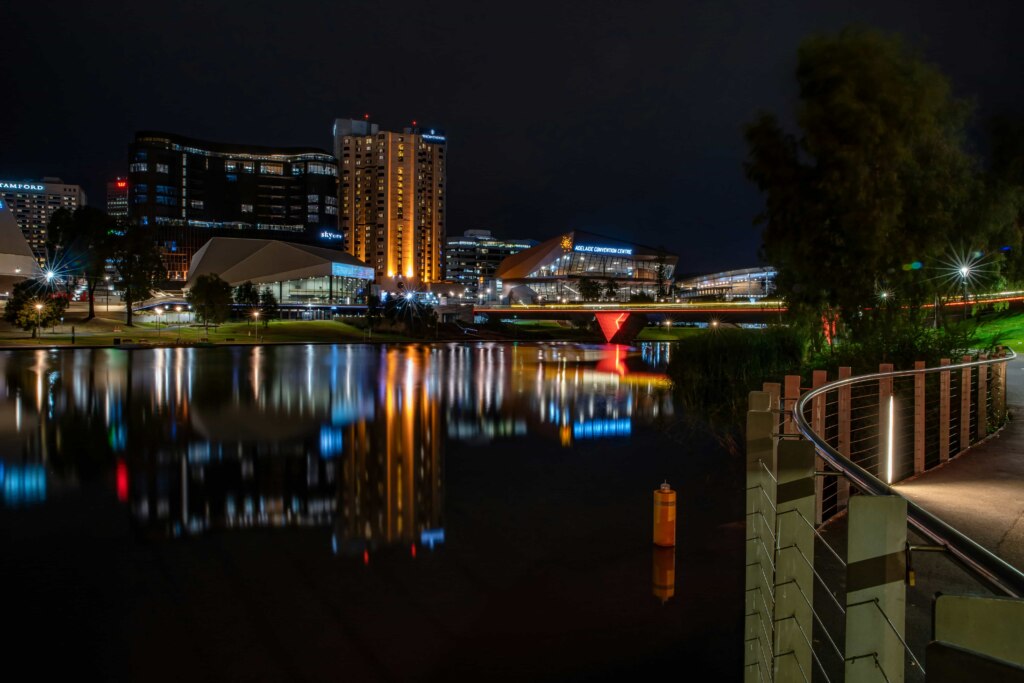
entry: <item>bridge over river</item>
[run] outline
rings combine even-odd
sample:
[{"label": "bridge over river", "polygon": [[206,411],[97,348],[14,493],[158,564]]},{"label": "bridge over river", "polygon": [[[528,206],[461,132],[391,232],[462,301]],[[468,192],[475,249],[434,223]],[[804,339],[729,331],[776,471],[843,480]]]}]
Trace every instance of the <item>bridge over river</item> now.
[{"label": "bridge over river", "polygon": [[779,320],[787,310],[783,302],[768,300],[759,300],[754,302],[629,303],[589,303],[530,305],[479,305],[474,307],[474,313],[499,316],[503,318],[553,320],[564,320],[596,318],[607,341],[616,344],[629,344],[650,321],[670,320],[679,322],[728,323],[765,323]]}]

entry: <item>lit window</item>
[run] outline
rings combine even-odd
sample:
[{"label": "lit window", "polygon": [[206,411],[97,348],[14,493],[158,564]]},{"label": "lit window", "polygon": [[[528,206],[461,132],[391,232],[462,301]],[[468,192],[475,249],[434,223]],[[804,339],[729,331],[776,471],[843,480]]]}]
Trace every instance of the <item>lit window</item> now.
[{"label": "lit window", "polygon": [[241,204],[241,212],[244,213],[253,213],[255,207],[251,204]]},{"label": "lit window", "polygon": [[169,166],[166,164],[156,163],[156,172],[165,174],[169,173]]},{"label": "lit window", "polygon": [[277,163],[261,163],[261,173],[268,175],[283,175],[283,164]]}]

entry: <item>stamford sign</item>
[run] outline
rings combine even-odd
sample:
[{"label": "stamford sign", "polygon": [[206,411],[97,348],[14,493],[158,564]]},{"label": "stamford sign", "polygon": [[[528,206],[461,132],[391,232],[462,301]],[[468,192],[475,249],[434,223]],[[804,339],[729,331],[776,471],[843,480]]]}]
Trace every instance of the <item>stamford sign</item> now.
[{"label": "stamford sign", "polygon": [[45,186],[41,184],[36,184],[16,182],[6,181],[0,181],[0,189],[7,190],[15,190],[41,192],[45,190]]},{"label": "stamford sign", "polygon": [[592,245],[586,245],[576,244],[574,249],[577,252],[601,254],[622,255],[632,255],[634,250],[630,247],[611,247]]}]

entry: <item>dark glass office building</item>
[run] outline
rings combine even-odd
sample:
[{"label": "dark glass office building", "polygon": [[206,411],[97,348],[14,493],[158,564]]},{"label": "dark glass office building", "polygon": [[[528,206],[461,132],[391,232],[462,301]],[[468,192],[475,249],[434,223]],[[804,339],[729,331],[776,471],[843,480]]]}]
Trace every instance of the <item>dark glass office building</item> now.
[{"label": "dark glass office building", "polygon": [[152,228],[167,269],[168,281],[186,281],[192,255],[213,236],[252,237],[334,246],[338,223],[338,165],[333,155],[315,148],[276,148],[208,142],[162,132],[138,131],[129,153],[129,216],[133,222]]}]

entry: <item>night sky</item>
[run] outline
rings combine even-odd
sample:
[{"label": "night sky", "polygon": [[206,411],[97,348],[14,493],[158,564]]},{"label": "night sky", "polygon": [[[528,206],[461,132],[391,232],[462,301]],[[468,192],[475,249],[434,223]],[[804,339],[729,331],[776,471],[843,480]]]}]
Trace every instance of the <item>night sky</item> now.
[{"label": "night sky", "polygon": [[455,3],[295,2],[53,2],[34,0],[3,3],[0,46],[0,178],[56,176],[85,186],[92,204],[103,206],[104,180],[126,172],[127,145],[137,129],[158,129],[217,141],[274,145],[310,145],[330,149],[333,118],[368,114],[385,128],[397,129],[414,119],[446,130],[449,136],[449,235],[486,227],[503,236],[545,238],[574,227],[674,250],[681,255],[679,272],[744,267],[756,263],[759,234],[752,222],[762,200],[744,177],[742,127],[758,110],[792,111],[795,53],[802,36],[856,23],[902,33],[952,79],[956,92],[977,102],[975,145],[984,152],[982,125],[992,113],[1024,113],[1024,3],[863,0],[847,2],[762,2],[722,0],[703,2]]}]

